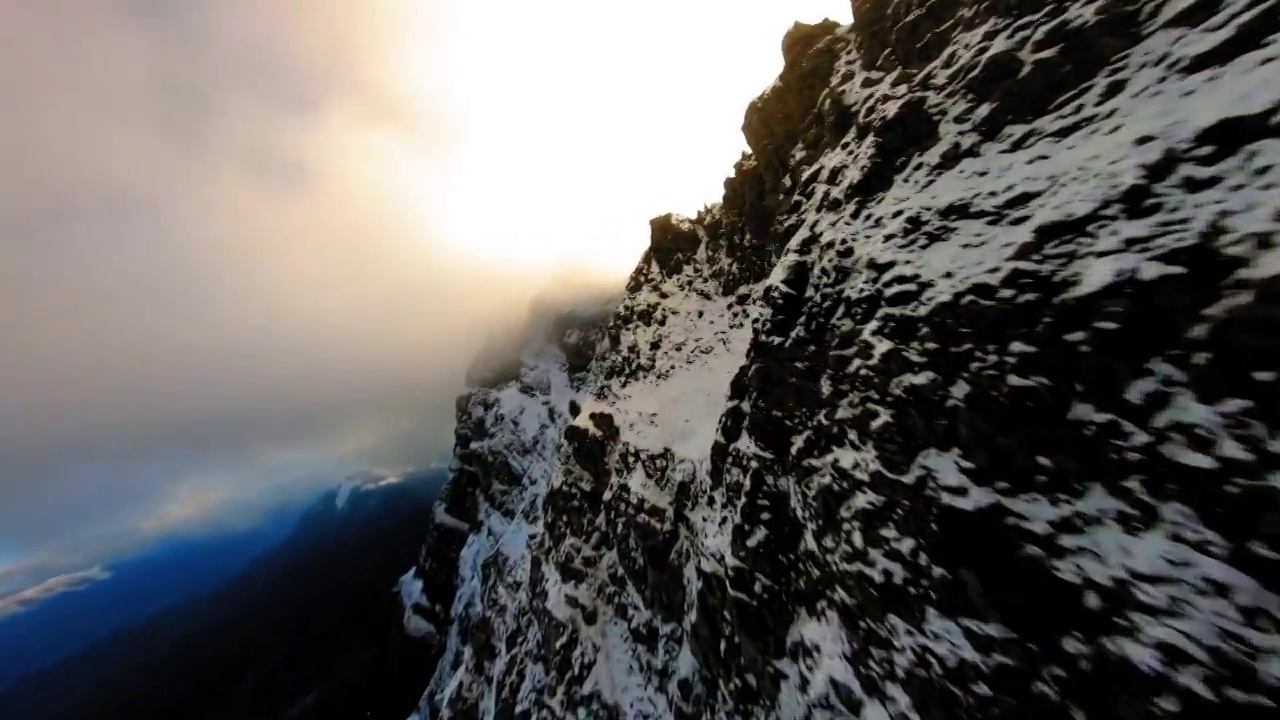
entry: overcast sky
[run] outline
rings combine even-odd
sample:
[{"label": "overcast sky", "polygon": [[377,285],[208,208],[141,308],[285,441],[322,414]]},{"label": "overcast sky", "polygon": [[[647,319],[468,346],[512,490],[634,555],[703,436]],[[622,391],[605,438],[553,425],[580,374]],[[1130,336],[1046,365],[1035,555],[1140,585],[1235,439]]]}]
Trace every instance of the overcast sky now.
[{"label": "overcast sky", "polygon": [[[0,356],[0,560],[196,511],[250,485],[279,479],[410,431],[418,434],[422,458],[447,447],[456,385],[483,321],[519,294],[521,284],[443,258],[429,226],[411,217],[390,186],[379,182],[379,141],[427,167],[450,135],[427,105],[400,84],[379,45],[396,17],[361,11],[377,4],[338,2],[3,0],[0,4],[0,96],[6,99],[0,147],[0,312],[5,347]],[[424,46],[430,46],[431,23],[419,24]]]},{"label": "overcast sky", "polygon": [[[469,3],[462,0],[0,0],[0,564],[0,579],[35,559],[65,557],[90,546],[186,522],[247,493],[267,498],[301,476],[320,477],[368,462],[420,462],[448,449],[462,372],[493,321],[510,317],[572,257],[596,272],[626,270],[643,249],[648,216],[713,200],[742,143],[738,130],[745,103],[771,80],[781,62],[776,45],[798,9],[779,3],[667,1],[610,10],[591,2]],[[815,20],[818,6],[848,13],[846,0],[801,2]]]}]

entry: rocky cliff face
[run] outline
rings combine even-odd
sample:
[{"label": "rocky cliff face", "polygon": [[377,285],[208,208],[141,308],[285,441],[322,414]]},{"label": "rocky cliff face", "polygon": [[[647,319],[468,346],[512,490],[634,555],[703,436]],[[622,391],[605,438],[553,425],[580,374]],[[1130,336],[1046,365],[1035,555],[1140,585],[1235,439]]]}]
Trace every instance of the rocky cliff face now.
[{"label": "rocky cliff face", "polygon": [[407,624],[436,640],[440,661],[418,714],[424,718],[1037,718],[1274,717],[1280,697],[1280,140],[1280,0],[853,0],[854,25],[796,26],[783,41],[784,73],[748,110],[743,130],[751,148],[725,185],[724,201],[694,218],[662,217],[621,301],[607,314],[578,313],[529,335],[522,362],[459,399],[456,466],[421,565],[403,580]]}]

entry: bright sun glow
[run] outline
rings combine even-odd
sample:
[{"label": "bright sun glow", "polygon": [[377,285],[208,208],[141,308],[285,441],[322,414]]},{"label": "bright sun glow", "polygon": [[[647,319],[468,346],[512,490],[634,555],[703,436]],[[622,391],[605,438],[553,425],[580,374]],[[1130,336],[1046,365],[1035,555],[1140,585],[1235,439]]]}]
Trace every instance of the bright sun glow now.
[{"label": "bright sun glow", "polygon": [[[413,28],[403,28],[402,42],[396,54],[406,81],[440,104],[457,130],[445,162],[399,160],[394,170],[424,220],[451,251],[484,263],[502,264],[544,273],[553,268],[579,267],[609,273],[625,273],[636,263],[648,240],[648,218],[668,211],[691,213],[720,198],[723,180],[744,147],[739,126],[747,103],[771,82],[781,68],[780,39],[794,20],[816,21],[826,17],[848,22],[849,0],[801,0],[781,3],[766,0],[662,0],[637,5],[568,0],[537,3],[451,1],[442,23],[429,34],[433,40],[415,42]],[[440,24],[443,20],[434,13],[422,21]]]}]

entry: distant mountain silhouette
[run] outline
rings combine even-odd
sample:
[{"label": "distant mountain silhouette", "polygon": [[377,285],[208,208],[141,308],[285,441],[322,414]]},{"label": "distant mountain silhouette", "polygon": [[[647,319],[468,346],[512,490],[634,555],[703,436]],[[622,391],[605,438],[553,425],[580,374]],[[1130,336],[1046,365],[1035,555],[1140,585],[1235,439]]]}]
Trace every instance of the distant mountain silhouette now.
[{"label": "distant mountain silhouette", "polygon": [[132,557],[108,566],[111,576],[79,590],[54,596],[23,612],[0,619],[0,690],[23,674],[44,667],[76,652],[120,627],[138,621],[176,602],[212,591],[256,557],[283,541],[292,531],[306,503],[296,501],[273,510],[251,526],[228,532],[213,532],[163,539]]},{"label": "distant mountain silhouette", "polygon": [[436,470],[411,474],[391,484],[376,476],[359,478],[354,485],[327,493],[303,513],[289,537],[210,592],[154,614],[142,622],[117,631],[71,657],[18,680],[0,696],[0,716],[6,720],[169,720],[326,720],[330,718],[404,718],[412,711],[427,679],[428,646],[403,634],[395,586],[398,578],[416,559],[444,473]]}]

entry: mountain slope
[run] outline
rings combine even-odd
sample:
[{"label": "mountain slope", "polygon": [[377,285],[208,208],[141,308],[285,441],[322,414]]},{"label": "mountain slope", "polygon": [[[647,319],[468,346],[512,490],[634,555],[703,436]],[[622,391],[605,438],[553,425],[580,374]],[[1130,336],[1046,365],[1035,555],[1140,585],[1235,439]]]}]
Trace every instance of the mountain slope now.
[{"label": "mountain slope", "polygon": [[268,513],[251,527],[162,540],[133,557],[107,565],[110,577],[76,591],[55,596],[22,613],[0,619],[0,689],[19,676],[71,655],[120,626],[139,621],[169,605],[213,590],[256,557],[287,537],[302,507],[283,506]]},{"label": "mountain slope", "polygon": [[428,671],[428,648],[397,631],[395,585],[397,576],[415,559],[442,477],[434,470],[384,484],[380,476],[361,477],[321,497],[302,514],[292,535],[209,593],[193,598],[116,632],[78,654],[24,678],[0,695],[0,716],[8,720],[112,719],[129,720],[326,720],[330,718],[404,718],[422,688],[421,674]]},{"label": "mountain slope", "polygon": [[722,203],[693,218],[657,218],[651,244],[614,312],[598,325],[531,336],[521,368],[460,398],[456,464],[422,563],[404,583],[408,626],[438,640],[439,661],[419,717],[1142,718],[1186,716],[1272,717],[1280,697],[1280,391],[1280,212],[1280,3],[1273,0],[853,0],[854,25],[796,26],[783,41],[784,73],[748,110],[743,129],[752,151],[736,165]]}]

